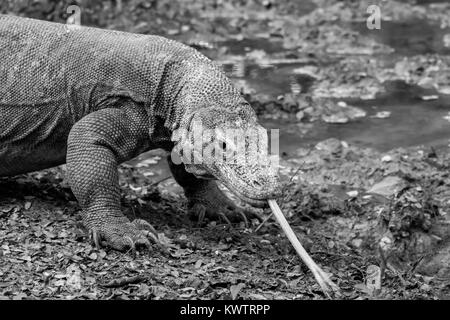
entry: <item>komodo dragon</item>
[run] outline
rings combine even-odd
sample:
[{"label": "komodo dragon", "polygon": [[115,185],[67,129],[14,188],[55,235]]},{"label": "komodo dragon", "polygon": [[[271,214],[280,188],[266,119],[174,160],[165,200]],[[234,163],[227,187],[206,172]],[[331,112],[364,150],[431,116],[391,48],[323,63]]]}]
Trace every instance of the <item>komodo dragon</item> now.
[{"label": "komodo dragon", "polygon": [[[157,36],[142,35],[87,27],[73,28],[67,25],[0,14],[0,176],[10,176],[43,169],[66,163],[69,183],[82,209],[83,222],[97,245],[106,245],[118,250],[148,246],[155,232],[152,226],[143,220],[129,221],[121,212],[117,165],[151,149],[162,148],[168,151],[179,150],[179,142],[173,136],[177,129],[186,129],[190,141],[194,118],[200,121],[208,129],[263,129],[257,122],[254,111],[233,86],[219,66],[194,49],[172,40]],[[260,205],[265,199],[278,197],[280,193],[279,180],[274,170],[269,170],[269,155],[267,161],[236,163],[214,160],[198,164],[186,163],[176,164],[168,157],[169,165],[175,179],[184,189],[190,209],[199,214],[213,217],[236,218],[245,213],[221,192],[213,178],[223,182],[233,193],[254,206]],[[215,135],[211,142],[225,149],[233,143]],[[202,152],[207,144],[194,145],[194,152]]]}]

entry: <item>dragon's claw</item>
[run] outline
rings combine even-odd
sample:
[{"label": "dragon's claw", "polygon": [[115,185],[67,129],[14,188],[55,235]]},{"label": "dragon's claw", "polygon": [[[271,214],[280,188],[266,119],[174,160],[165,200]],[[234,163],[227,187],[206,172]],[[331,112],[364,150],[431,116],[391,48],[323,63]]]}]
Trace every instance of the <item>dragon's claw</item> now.
[{"label": "dragon's claw", "polygon": [[233,223],[244,222],[247,228],[250,220],[256,218],[261,220],[255,209],[244,208],[236,205],[219,189],[208,189],[210,190],[200,192],[194,196],[189,197],[188,211],[191,218],[197,219],[198,224],[202,224],[205,219],[212,220],[219,220],[231,225]]},{"label": "dragon's claw", "polygon": [[116,250],[122,251],[126,251],[130,250],[134,252],[140,249],[149,249],[151,246],[149,239],[155,243],[159,243],[158,237],[155,228],[144,220],[137,219],[132,222],[128,221],[122,221],[114,223],[106,224],[96,227],[90,229],[90,239],[97,248],[104,247],[110,247]]}]

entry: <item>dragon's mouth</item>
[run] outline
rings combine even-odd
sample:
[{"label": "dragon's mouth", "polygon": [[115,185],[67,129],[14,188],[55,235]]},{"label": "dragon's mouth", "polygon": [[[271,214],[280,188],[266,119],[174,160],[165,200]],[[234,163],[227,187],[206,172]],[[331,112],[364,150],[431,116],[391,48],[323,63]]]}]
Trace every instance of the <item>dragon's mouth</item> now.
[{"label": "dragon's mouth", "polygon": [[[240,199],[245,202],[255,207],[264,207],[268,206],[267,202],[268,201],[260,198],[252,198],[245,195],[230,184],[225,181],[222,181],[225,186],[235,195]],[[203,174],[201,175],[194,174],[197,178],[205,180],[217,180],[216,176]]]},{"label": "dragon's mouth", "polygon": [[[275,199],[281,196],[281,187],[276,176],[268,175],[264,176],[262,175],[255,178],[251,175],[250,177],[240,170],[234,170],[228,166],[218,166],[217,165],[211,168],[206,168],[202,171],[197,171],[195,175],[199,178],[206,179],[213,177],[223,183],[228,189],[231,192],[243,201],[255,207],[268,207],[268,199]],[[252,171],[250,167],[249,171]]]},{"label": "dragon's mouth", "polygon": [[[268,204],[266,200],[255,199],[247,197],[235,191],[234,192],[241,200],[242,200],[255,207],[264,207],[268,206]],[[231,191],[233,192],[233,190]]]},{"label": "dragon's mouth", "polygon": [[228,183],[224,181],[225,186],[234,194],[240,199],[245,202],[255,207],[260,207],[258,208],[266,207],[268,206],[267,199],[259,198],[254,197],[256,198],[249,197],[238,190]]}]

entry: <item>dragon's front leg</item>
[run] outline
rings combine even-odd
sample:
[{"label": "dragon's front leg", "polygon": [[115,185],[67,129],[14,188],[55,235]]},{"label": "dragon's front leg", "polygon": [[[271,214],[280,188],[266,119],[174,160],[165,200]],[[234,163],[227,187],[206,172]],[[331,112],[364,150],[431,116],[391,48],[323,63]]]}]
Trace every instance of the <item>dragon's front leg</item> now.
[{"label": "dragon's front leg", "polygon": [[146,125],[146,115],[137,108],[130,107],[118,109],[103,109],[90,114],[82,119],[73,126],[68,139],[67,162],[68,176],[71,187],[83,210],[83,222],[90,231],[94,241],[98,245],[104,244],[121,251],[138,247],[148,247],[150,244],[148,239],[157,239],[156,233],[153,227],[145,221],[141,220],[130,221],[121,212],[117,164],[130,159],[139,154],[148,142],[148,129]]}]

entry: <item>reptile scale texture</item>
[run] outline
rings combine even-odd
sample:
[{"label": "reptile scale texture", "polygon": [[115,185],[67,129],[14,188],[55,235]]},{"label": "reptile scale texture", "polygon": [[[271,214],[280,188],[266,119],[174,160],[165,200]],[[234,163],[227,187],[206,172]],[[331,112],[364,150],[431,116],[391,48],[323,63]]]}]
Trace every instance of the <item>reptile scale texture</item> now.
[{"label": "reptile scale texture", "polygon": [[[142,220],[129,221],[121,212],[117,165],[151,149],[162,148],[170,152],[178,145],[173,138],[175,130],[183,128],[191,132],[193,120],[198,118],[207,129],[230,128],[264,130],[257,122],[254,111],[233,86],[220,67],[196,50],[180,43],[157,36],[143,35],[85,27],[75,28],[67,25],[0,14],[0,176],[10,176],[43,169],[66,163],[69,183],[82,209],[83,221],[97,244],[105,244],[117,250],[149,245],[149,238],[154,238],[155,229],[147,222]],[[238,207],[221,192],[215,180],[220,180],[234,193],[252,205],[261,205],[266,199],[279,197],[281,189],[277,174],[270,168],[268,156],[266,161],[242,164],[215,161],[199,164],[174,164],[168,156],[169,164],[175,179],[184,189],[188,202],[188,209],[199,214],[231,220],[240,217],[244,219],[248,212]]]}]

